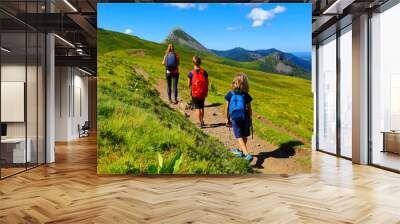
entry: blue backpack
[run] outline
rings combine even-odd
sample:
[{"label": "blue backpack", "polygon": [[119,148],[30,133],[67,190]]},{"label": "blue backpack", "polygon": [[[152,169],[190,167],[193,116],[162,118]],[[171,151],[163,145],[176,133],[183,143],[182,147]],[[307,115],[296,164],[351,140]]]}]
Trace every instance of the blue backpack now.
[{"label": "blue backpack", "polygon": [[246,106],[244,94],[236,93],[233,90],[232,92],[232,96],[229,103],[229,114],[232,121],[244,121],[246,118]]},{"label": "blue backpack", "polygon": [[166,67],[168,70],[172,70],[176,69],[178,65],[177,58],[175,53],[168,53],[166,57]]}]

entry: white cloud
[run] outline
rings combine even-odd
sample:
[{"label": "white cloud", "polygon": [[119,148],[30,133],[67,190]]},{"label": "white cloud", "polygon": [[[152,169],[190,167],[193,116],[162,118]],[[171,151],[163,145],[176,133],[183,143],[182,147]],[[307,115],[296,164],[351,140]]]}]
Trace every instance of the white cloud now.
[{"label": "white cloud", "polygon": [[229,31],[234,31],[242,29],[242,27],[240,26],[233,26],[229,27],[226,27],[226,30]]},{"label": "white cloud", "polygon": [[247,18],[253,20],[252,27],[259,27],[263,25],[265,21],[272,19],[276,16],[276,14],[282,13],[286,11],[286,8],[278,5],[274,8],[270,10],[265,10],[261,8],[253,8],[249,14],[248,13]]},{"label": "white cloud", "polygon": [[273,9],[273,11],[275,14],[282,13],[286,11],[286,8],[282,6],[279,5],[277,6]]},{"label": "white cloud", "polygon": [[179,8],[180,9],[196,9],[202,11],[206,9],[207,9],[208,5],[209,4],[203,4],[205,3],[201,4],[189,3],[166,3],[166,5]]},{"label": "white cloud", "polygon": [[237,6],[241,6],[256,7],[262,5],[263,3],[250,2],[248,3],[232,3],[234,4],[230,3],[218,3],[222,6],[231,5]]},{"label": "white cloud", "polygon": [[167,5],[175,7],[182,9],[188,9],[193,8],[197,5],[193,3],[168,3],[165,5]]},{"label": "white cloud", "polygon": [[254,20],[252,26],[254,27],[258,27],[262,26],[264,21],[262,20]]},{"label": "white cloud", "polygon": [[249,3],[237,3],[234,5],[241,5],[245,6],[256,7],[262,5],[262,3],[259,3],[251,2]]},{"label": "white cloud", "polygon": [[125,29],[124,33],[126,34],[130,34],[134,31],[132,29],[128,28],[126,29]]},{"label": "white cloud", "polygon": [[253,8],[249,14],[246,16],[254,21],[253,22],[252,26],[254,27],[257,27],[262,26],[265,20],[267,20],[272,19],[275,15],[272,11],[268,10],[264,10],[261,8]]},{"label": "white cloud", "polygon": [[203,10],[207,9],[208,5],[209,4],[203,4],[205,3],[201,4],[198,4],[198,10],[203,11]]}]

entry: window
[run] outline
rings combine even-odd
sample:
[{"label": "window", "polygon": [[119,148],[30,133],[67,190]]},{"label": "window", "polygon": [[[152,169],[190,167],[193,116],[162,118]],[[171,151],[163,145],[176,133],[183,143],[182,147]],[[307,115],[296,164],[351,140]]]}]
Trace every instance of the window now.
[{"label": "window", "polygon": [[336,68],[336,36],[334,35],[319,45],[317,55],[318,53],[318,149],[332,153],[336,153],[336,90],[336,75],[337,77]]},{"label": "window", "polygon": [[371,96],[370,100],[371,108],[370,114],[371,126],[370,134],[372,143],[371,154],[371,159],[373,164],[397,170],[400,170],[400,75],[400,67],[399,58],[400,46],[399,42],[400,38],[400,34],[397,27],[400,20],[400,4],[397,5],[379,14],[375,14],[371,19]]},{"label": "window", "polygon": [[[0,147],[0,178],[4,178],[11,175],[18,173],[45,163],[45,60],[46,56],[45,49],[45,35],[40,32],[7,14],[0,12],[0,20],[4,20],[0,25],[0,45],[1,49],[0,66],[0,84],[1,95],[0,99],[1,125],[1,132],[2,137]],[[40,13],[43,1],[25,2],[1,2],[0,7],[9,7],[16,10],[22,15],[25,13]]]},{"label": "window", "polygon": [[352,34],[351,25],[341,31],[340,42],[340,107],[340,155],[349,158],[353,157],[352,156]]}]

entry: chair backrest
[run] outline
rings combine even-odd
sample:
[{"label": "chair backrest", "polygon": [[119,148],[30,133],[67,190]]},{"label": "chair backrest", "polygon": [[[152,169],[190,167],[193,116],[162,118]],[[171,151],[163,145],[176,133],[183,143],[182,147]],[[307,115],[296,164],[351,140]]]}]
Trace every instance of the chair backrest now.
[{"label": "chair backrest", "polygon": [[82,129],[89,129],[90,127],[90,125],[89,121],[85,121],[84,126],[83,124]]}]

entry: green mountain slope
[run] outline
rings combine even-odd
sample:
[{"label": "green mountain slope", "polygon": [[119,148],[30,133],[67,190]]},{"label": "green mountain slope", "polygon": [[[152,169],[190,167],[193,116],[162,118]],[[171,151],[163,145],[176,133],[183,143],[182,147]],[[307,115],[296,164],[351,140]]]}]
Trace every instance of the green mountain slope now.
[{"label": "green mountain slope", "polygon": [[[305,139],[311,139],[313,124],[313,96],[311,90],[311,81],[300,78],[280,75],[258,71],[252,68],[251,62],[244,62],[240,63],[211,54],[200,52],[196,52],[189,48],[177,45],[176,47],[181,57],[180,75],[179,87],[180,97],[189,100],[189,89],[186,85],[186,74],[193,69],[191,62],[192,56],[197,53],[203,58],[203,66],[210,75],[211,87],[212,91],[206,101],[213,103],[224,103],[224,96],[230,89],[230,85],[235,74],[239,72],[244,72],[249,76],[250,84],[250,94],[254,97],[253,108],[256,113],[265,117],[275,125],[285,129]],[[141,67],[150,74],[150,81],[154,83],[159,79],[165,80],[165,69],[161,64],[166,45],[143,40],[139,38],[111,31],[103,30],[98,30],[98,42],[102,45],[113,45],[113,48],[117,48],[123,50],[125,55],[133,59],[135,66]],[[293,135],[287,134],[264,125],[255,120],[256,131],[267,140],[275,144],[279,144],[289,140],[294,140]],[[125,42],[128,41],[132,48],[127,49]],[[135,54],[140,51],[144,54]]]},{"label": "green mountain slope", "polygon": [[[160,98],[157,92],[148,81],[134,71],[134,58],[122,51],[104,51],[98,58],[98,165],[98,174],[105,174],[227,174],[236,174],[253,172],[247,161],[235,157],[227,151],[223,144],[216,139],[206,135],[196,127],[181,114],[168,107]],[[115,43],[114,47],[126,47],[125,43],[115,41],[120,35],[116,35],[111,39]],[[104,36],[99,35],[101,42],[106,43]],[[137,39],[129,37],[128,39],[137,41]],[[126,41],[125,36],[119,40]]]}]

